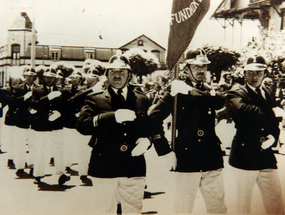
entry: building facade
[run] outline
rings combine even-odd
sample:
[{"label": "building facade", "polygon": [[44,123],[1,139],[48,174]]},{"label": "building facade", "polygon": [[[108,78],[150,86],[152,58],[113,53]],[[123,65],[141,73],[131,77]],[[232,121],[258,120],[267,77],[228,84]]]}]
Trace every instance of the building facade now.
[{"label": "building facade", "polygon": [[[83,66],[85,59],[95,59],[103,62],[107,62],[111,56],[119,52],[124,52],[136,47],[140,48],[147,52],[151,52],[157,56],[161,69],[165,69],[165,59],[166,49],[161,46],[146,36],[142,35],[122,46],[113,48],[105,47],[81,46],[46,45],[36,42],[35,51],[35,66],[41,66],[39,65],[49,66],[55,62],[69,63],[73,65],[77,68],[81,68]],[[33,35],[32,30],[32,23],[26,12],[21,12],[8,30],[7,44],[1,47],[0,48],[0,86],[4,86],[8,81],[10,74],[14,72],[20,72],[20,66],[25,65],[32,65],[31,60],[32,39]],[[35,34],[36,39],[37,41],[37,36]]]},{"label": "building facade", "polygon": [[257,21],[260,29],[267,29],[273,31],[280,31],[285,29],[285,0],[223,0],[210,18],[218,20],[222,24],[224,29],[230,26],[234,29],[236,27],[235,23],[240,24],[241,30],[241,38],[243,34],[243,30],[249,30],[247,29],[243,29],[244,21],[247,20]]}]

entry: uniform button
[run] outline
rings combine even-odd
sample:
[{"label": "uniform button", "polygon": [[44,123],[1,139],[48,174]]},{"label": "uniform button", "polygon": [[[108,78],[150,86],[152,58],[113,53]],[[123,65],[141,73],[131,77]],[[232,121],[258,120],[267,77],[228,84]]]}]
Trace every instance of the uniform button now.
[{"label": "uniform button", "polygon": [[123,152],[127,151],[128,147],[129,146],[125,143],[126,144],[121,145],[120,150]]},{"label": "uniform button", "polygon": [[123,125],[126,125],[126,122],[123,122]]},{"label": "uniform button", "polygon": [[198,136],[200,137],[204,136],[204,131],[202,130],[198,130],[197,133]]},{"label": "uniform button", "polygon": [[264,128],[261,128],[261,131],[264,131]]},{"label": "uniform button", "polygon": [[124,133],[124,136],[127,136],[127,133]]},{"label": "uniform button", "polygon": [[182,107],[182,109],[185,109],[185,107]]},{"label": "uniform button", "polygon": [[244,146],[246,144],[242,143],[241,146]]},{"label": "uniform button", "polygon": [[198,139],[198,142],[201,142],[201,139]]},{"label": "uniform button", "polygon": [[188,148],[185,148],[185,150],[188,150]]},{"label": "uniform button", "polygon": [[267,139],[265,137],[261,137],[260,140],[261,143],[265,141]]}]

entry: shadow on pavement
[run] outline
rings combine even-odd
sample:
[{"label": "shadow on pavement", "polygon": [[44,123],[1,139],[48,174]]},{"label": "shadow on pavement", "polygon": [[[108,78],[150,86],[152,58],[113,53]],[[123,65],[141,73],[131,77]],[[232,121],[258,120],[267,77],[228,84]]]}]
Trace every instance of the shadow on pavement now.
[{"label": "shadow on pavement", "polygon": [[141,214],[158,214],[158,212],[154,211],[150,211],[146,212],[142,212]]},{"label": "shadow on pavement", "polygon": [[144,199],[148,199],[152,198],[152,196],[163,194],[165,194],[165,192],[152,192],[154,193],[146,191],[144,193]]},{"label": "shadow on pavement", "polygon": [[[122,215],[121,205],[119,203],[117,206],[117,215]],[[155,211],[149,211],[145,212],[140,213],[142,214],[156,214],[159,212]]]},{"label": "shadow on pavement", "polygon": [[70,189],[77,186],[73,185],[63,185],[53,184],[53,185],[42,182],[43,183],[38,184],[38,189],[39,187],[38,191],[61,191],[59,192],[66,191],[68,189]]},{"label": "shadow on pavement", "polygon": [[70,168],[67,168],[66,171],[68,173],[72,176],[78,176],[79,175],[78,171],[74,170]]},{"label": "shadow on pavement", "polygon": [[15,178],[16,180],[23,179],[34,179],[34,176],[30,174],[27,173],[23,173],[23,174],[17,176],[19,177]]}]

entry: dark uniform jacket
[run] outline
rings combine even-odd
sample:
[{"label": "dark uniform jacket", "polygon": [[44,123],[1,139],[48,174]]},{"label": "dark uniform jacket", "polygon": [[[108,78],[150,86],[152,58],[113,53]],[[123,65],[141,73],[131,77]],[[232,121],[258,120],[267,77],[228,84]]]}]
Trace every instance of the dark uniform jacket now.
[{"label": "dark uniform jacket", "polygon": [[265,140],[267,135],[269,134],[273,135],[276,141],[274,145],[275,147],[278,140],[279,134],[279,123],[272,109],[275,105],[274,99],[268,89],[263,88],[266,94],[266,100],[257,96],[257,95],[247,84],[234,91],[228,91],[228,97],[231,108],[233,120],[234,120],[237,131],[233,141],[229,160],[229,164],[237,168],[248,170],[259,170],[267,168],[277,168],[275,157],[271,148],[264,150],[261,149],[261,142]]},{"label": "dark uniform jacket", "polygon": [[14,90],[13,96],[15,105],[17,106],[16,115],[16,119],[15,117],[16,122],[16,126],[22,128],[29,128],[31,123],[31,114],[29,110],[30,110],[31,97],[25,101],[24,100],[24,95],[28,92],[32,90],[35,86],[36,85],[32,85],[30,89],[27,88],[29,87],[25,84],[20,84],[22,85],[17,85]]},{"label": "dark uniform jacket", "polygon": [[[90,161],[88,174],[95,177],[109,178],[118,177],[126,177],[145,176],[146,172],[146,167],[145,160],[143,155],[134,157],[131,156],[131,150],[135,147],[137,139],[141,137],[150,137],[149,127],[150,128],[147,116],[147,111],[149,106],[148,99],[143,93],[135,91],[129,85],[128,90],[127,98],[124,105],[119,105],[117,96],[110,86],[107,89],[97,93],[92,93],[87,96],[79,117],[77,123],[77,130],[84,135],[92,135],[93,149]],[[136,111],[137,119],[132,122],[117,123],[115,117],[115,111],[118,109],[128,109]],[[94,116],[98,116],[98,126],[94,127],[93,120]]]},{"label": "dark uniform jacket", "polygon": [[1,105],[0,110],[0,116],[2,119],[3,115],[3,111],[4,107],[8,104],[8,98],[7,93],[10,94],[8,91],[3,88],[1,88],[0,91],[0,101]]},{"label": "dark uniform jacket", "polygon": [[[64,111],[64,100],[63,96],[58,97],[51,100],[48,99],[48,94],[50,93],[46,85],[40,85],[33,88],[33,93],[31,101],[31,108],[32,108],[37,111],[33,116],[31,124],[31,128],[37,131],[49,131],[61,129],[63,128],[63,122],[62,117],[57,118],[55,121],[49,121],[49,117],[55,110],[61,113],[61,115]],[[55,91],[62,90],[57,88],[57,86],[53,86],[53,91]]]},{"label": "dark uniform jacket", "polygon": [[[178,135],[175,142],[175,151],[177,159],[177,166],[176,171],[181,172],[195,172],[215,170],[223,167],[223,160],[220,146],[221,142],[215,133],[215,111],[223,107],[225,99],[222,93],[217,92],[216,96],[211,96],[209,92],[209,87],[204,84],[198,89],[194,88],[188,95],[177,94],[177,111],[176,128],[178,132]],[[154,132],[157,132],[154,136],[154,142],[167,142],[162,132],[158,130],[162,121],[173,111],[173,107],[174,99],[168,91],[161,100],[150,109],[149,116],[152,122]],[[192,86],[192,81],[187,83]]]},{"label": "dark uniform jacket", "polygon": [[[86,86],[81,86],[74,88],[74,87],[67,89],[64,90],[63,93],[65,100],[65,109],[63,115],[64,127],[69,128],[76,128],[76,124],[77,120],[76,114],[79,113],[83,105],[83,102],[77,102],[77,94],[81,94],[82,91],[86,90]],[[84,101],[86,96],[85,94]]]},{"label": "dark uniform jacket", "polygon": [[[16,124],[16,115],[17,105],[15,103],[13,96],[14,88],[12,87],[8,87],[1,90],[2,91],[3,99],[3,103],[6,105],[8,105],[8,110],[7,110],[4,123],[6,124],[4,125],[15,126]],[[2,103],[3,107],[5,106]]]}]

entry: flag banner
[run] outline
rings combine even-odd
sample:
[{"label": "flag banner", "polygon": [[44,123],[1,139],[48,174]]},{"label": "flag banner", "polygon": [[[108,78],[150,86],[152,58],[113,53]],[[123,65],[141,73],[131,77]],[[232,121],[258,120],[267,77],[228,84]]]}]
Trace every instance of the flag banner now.
[{"label": "flag banner", "polygon": [[168,40],[167,58],[166,60],[168,70],[172,70],[175,65],[178,61],[189,45],[193,37],[198,26],[205,15],[208,11],[210,6],[210,0],[173,0],[171,16],[170,30]]}]

